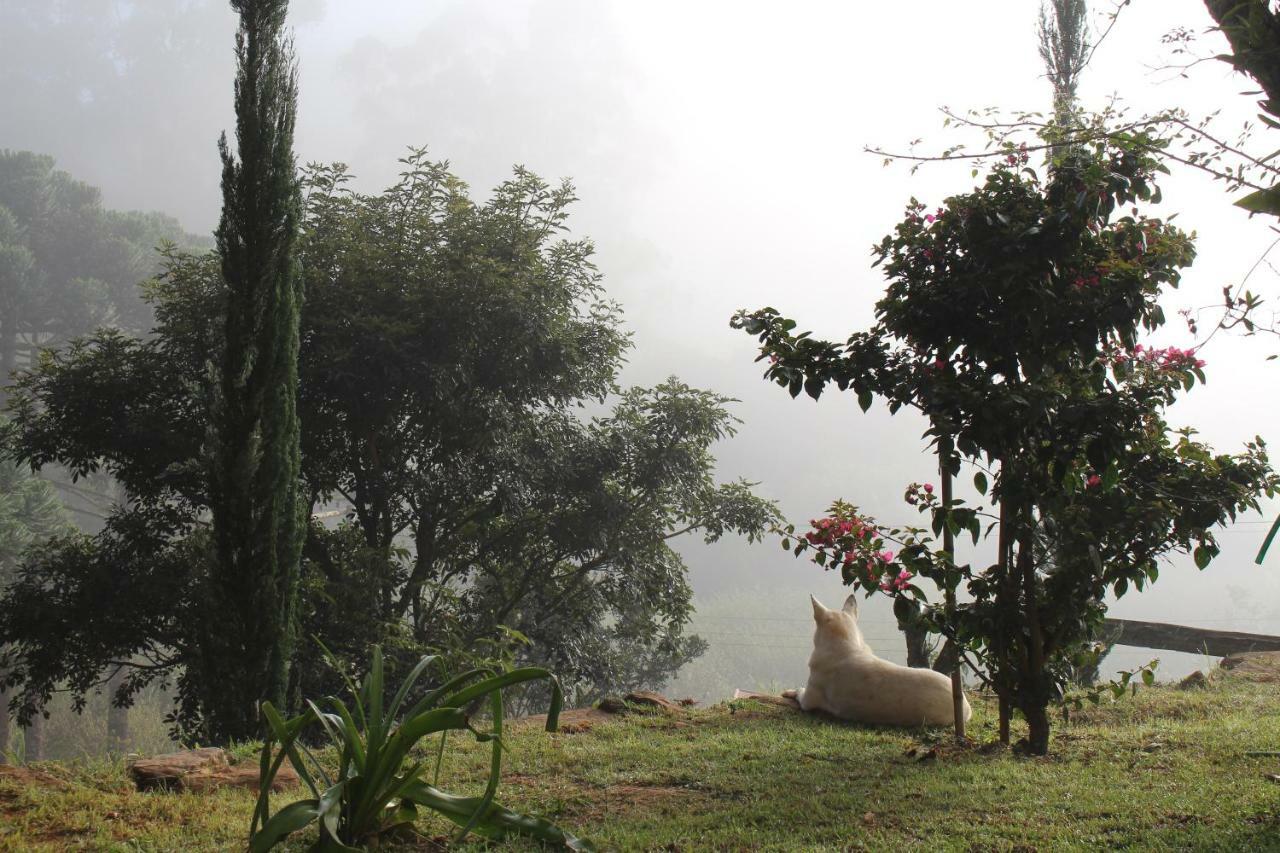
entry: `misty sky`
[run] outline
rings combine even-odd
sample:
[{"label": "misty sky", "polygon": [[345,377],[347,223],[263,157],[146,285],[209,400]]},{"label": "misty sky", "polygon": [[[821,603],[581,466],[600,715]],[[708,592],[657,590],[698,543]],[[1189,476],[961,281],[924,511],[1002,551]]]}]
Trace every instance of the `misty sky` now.
[{"label": "misty sky", "polygon": [[[883,279],[870,266],[870,246],[892,228],[911,195],[930,204],[974,186],[967,167],[884,168],[863,146],[942,148],[967,138],[942,128],[938,106],[1044,109],[1050,99],[1034,40],[1037,3],[1025,0],[883,4],[601,0],[294,0],[293,12],[300,69],[299,160],[347,162],[365,191],[390,183],[406,145],[426,145],[483,195],[518,162],[548,178],[572,177],[579,191],[573,229],[595,239],[609,294],[623,305],[637,344],[623,380],[648,385],[671,375],[736,397],[743,430],[718,450],[722,476],[753,479],[799,523],[842,496],[889,523],[911,521],[900,498],[904,484],[933,477],[919,419],[877,409],[863,416],[850,399],[796,400],[761,380],[752,339],[726,325],[736,308],[773,305],[821,335],[840,338],[870,324]],[[172,212],[191,231],[212,230],[219,211],[217,135],[231,126],[233,13],[213,0],[0,0],[0,146],[54,154],[62,168],[103,188],[108,206]],[[1200,0],[1134,0],[1096,56],[1080,87],[1083,104],[1096,107],[1117,92],[1138,112],[1179,104],[1197,115],[1221,108],[1218,127],[1229,136],[1254,114],[1245,81],[1220,63],[1201,63],[1184,78],[1150,69],[1170,61],[1160,36],[1178,25],[1201,31],[1211,23]],[[1178,560],[1152,592],[1120,601],[1114,614],[1280,633],[1280,552],[1266,569],[1251,564],[1266,524],[1256,518],[1223,533],[1224,555],[1204,574]],[[1158,341],[1185,347],[1193,343],[1174,311],[1214,304],[1223,285],[1240,281],[1275,237],[1265,221],[1246,219],[1217,185],[1195,174],[1177,173],[1164,181],[1166,203],[1155,211],[1198,233],[1200,258],[1165,307],[1172,320]],[[1203,352],[1210,382],[1172,412],[1173,425],[1194,424],[1218,450],[1233,451],[1256,433],[1278,442],[1275,339],[1218,335]],[[695,587],[706,602],[732,589],[738,609],[753,607],[741,590],[759,588],[760,609],[807,614],[809,590],[834,603],[844,596],[837,579],[766,544],[686,545]],[[1264,264],[1253,289],[1280,295],[1280,279]],[[1219,50],[1215,35],[1206,35],[1202,52]]]}]

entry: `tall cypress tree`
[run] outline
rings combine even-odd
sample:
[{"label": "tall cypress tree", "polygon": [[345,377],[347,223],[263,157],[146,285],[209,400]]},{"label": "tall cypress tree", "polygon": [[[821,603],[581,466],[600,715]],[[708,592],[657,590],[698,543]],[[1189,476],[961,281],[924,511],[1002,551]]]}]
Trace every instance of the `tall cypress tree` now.
[{"label": "tall cypress tree", "polygon": [[209,736],[217,740],[249,737],[258,732],[258,703],[265,698],[284,707],[295,634],[300,553],[305,527],[299,484],[300,454],[297,412],[297,367],[302,281],[294,256],[302,205],[293,147],[298,82],[291,41],[284,31],[288,0],[230,0],[241,21],[236,40],[237,69],[235,96],[237,158],[230,150],[225,133],[221,139],[223,211],[215,239],[227,290],[225,352],[212,384],[212,500],[216,563],[211,569],[209,599],[203,633],[202,702]]}]

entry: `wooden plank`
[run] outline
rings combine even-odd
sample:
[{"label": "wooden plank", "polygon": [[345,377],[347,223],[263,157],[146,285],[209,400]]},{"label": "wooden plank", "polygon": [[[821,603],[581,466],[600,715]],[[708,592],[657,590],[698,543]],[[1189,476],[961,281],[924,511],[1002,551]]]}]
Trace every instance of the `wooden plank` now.
[{"label": "wooden plank", "polygon": [[1209,655],[1219,657],[1251,651],[1280,651],[1280,637],[1134,620],[1107,618],[1104,622],[1103,640],[1122,645]]}]

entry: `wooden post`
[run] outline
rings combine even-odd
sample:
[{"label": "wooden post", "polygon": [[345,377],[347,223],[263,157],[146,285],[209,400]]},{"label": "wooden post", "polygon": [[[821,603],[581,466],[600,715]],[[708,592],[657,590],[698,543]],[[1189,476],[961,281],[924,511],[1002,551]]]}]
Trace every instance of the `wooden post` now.
[{"label": "wooden post", "polygon": [[[957,742],[963,742],[966,738],[966,725],[964,717],[964,702],[962,680],[962,665],[957,651],[955,667],[951,671],[951,680],[954,722],[954,731]],[[942,502],[944,513],[950,513],[952,501],[952,479],[948,464],[953,450],[950,435],[939,438],[940,481]],[[954,537],[949,524],[943,523],[943,546],[950,562],[954,565],[955,561]],[[955,614],[956,596],[954,587],[948,584],[945,590],[945,602],[949,614]]]}]

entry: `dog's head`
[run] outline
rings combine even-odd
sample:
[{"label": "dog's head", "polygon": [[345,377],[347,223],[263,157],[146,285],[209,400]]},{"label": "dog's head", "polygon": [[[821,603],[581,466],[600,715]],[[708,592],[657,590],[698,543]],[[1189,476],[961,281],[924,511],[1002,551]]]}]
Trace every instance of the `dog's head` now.
[{"label": "dog's head", "polygon": [[815,623],[815,647],[830,643],[849,643],[862,648],[865,644],[857,623],[858,608],[856,595],[850,594],[840,610],[828,609],[811,594],[811,600]]}]

